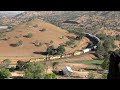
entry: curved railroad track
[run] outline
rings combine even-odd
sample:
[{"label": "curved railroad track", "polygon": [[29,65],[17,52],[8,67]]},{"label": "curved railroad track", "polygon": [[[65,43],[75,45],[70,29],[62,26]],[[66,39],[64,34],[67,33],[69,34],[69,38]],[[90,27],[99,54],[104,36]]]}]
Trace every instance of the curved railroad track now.
[{"label": "curved railroad track", "polygon": [[93,42],[93,45],[86,48],[82,50],[77,50],[79,51],[72,53],[63,55],[59,55],[49,56],[51,57],[45,56],[47,57],[43,58],[32,59],[27,62],[45,62],[58,61],[62,59],[64,59],[62,60],[70,58],[74,56],[74,57],[77,56],[78,56],[88,53],[92,52],[91,51],[96,49],[98,44],[100,41],[101,40],[97,37],[93,35],[88,33],[84,33],[87,38],[92,42]]}]

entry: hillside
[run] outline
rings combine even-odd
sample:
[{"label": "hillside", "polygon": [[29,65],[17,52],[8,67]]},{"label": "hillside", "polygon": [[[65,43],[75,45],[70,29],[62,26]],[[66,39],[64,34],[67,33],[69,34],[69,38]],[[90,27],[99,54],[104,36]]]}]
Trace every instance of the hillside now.
[{"label": "hillside", "polygon": [[[10,22],[9,23],[13,25],[14,25],[24,22],[28,21],[34,18],[41,19],[45,21],[53,24],[62,28],[66,30],[77,30],[89,32],[93,32],[92,33],[99,30],[99,29],[104,28],[115,30],[118,30],[119,32],[120,26],[119,28],[120,22],[119,23],[120,17],[120,12],[118,11],[24,11],[26,12],[21,12],[23,13],[18,14],[14,17],[10,18]],[[78,24],[68,23],[63,23],[66,21],[70,21],[68,20],[72,20],[72,21],[77,23]]]},{"label": "hillside", "polygon": [[[0,41],[0,54],[1,52],[0,56],[37,56],[41,54],[37,54],[41,52],[46,52],[46,50],[48,46],[49,45],[54,45],[55,49],[56,48],[61,44],[66,43],[64,42],[69,41],[71,40],[67,37],[75,37],[77,36],[73,34],[68,32],[68,31],[61,29],[60,28],[53,25],[49,23],[47,23],[41,20],[36,19],[29,21],[25,23],[20,24],[14,27],[13,29],[14,30],[10,32],[6,32],[5,35],[6,35],[3,40]],[[20,40],[24,43],[20,46],[16,47],[11,46],[11,44],[17,43],[15,42],[18,41]],[[66,53],[70,52],[73,48],[67,47],[66,48]],[[35,46],[34,42],[38,42],[42,44],[39,47]],[[29,33],[33,34],[31,38],[24,37]],[[85,45],[87,45],[87,41],[86,43],[84,42]],[[53,42],[50,44],[51,40]],[[79,43],[79,41],[75,42],[78,43]],[[81,41],[80,45],[82,43]],[[78,47],[80,47],[79,44]],[[64,38],[61,38],[62,37]]]}]

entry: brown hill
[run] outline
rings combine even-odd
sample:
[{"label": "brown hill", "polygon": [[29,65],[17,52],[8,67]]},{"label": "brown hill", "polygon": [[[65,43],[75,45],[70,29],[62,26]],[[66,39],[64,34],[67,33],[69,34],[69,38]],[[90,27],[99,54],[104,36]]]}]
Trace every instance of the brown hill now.
[{"label": "brown hill", "polygon": [[[75,35],[73,34],[68,33],[68,31],[61,29],[60,28],[53,25],[49,23],[47,23],[41,20],[36,19],[25,23],[23,23],[18,25],[13,28],[13,31],[9,32],[7,32],[5,38],[10,38],[6,40],[1,40],[0,43],[0,56],[37,56],[39,55],[40,57],[40,54],[36,54],[40,52],[45,52],[47,48],[48,44],[52,45],[54,45],[55,48],[59,46],[62,43],[66,43],[64,42],[71,40],[67,37],[69,36],[70,37],[75,37]],[[14,42],[18,41],[20,40],[24,43],[21,46],[15,47],[10,46],[10,45],[16,43]],[[37,41],[41,43],[41,46],[39,47],[35,46],[33,43]],[[32,33],[33,36],[30,38],[29,38],[23,37],[29,33]],[[66,51],[69,52],[74,48],[70,48],[66,47]],[[50,43],[51,40],[54,42],[51,44]],[[65,38],[60,38],[63,37]],[[79,44],[78,46],[80,47]]]}]

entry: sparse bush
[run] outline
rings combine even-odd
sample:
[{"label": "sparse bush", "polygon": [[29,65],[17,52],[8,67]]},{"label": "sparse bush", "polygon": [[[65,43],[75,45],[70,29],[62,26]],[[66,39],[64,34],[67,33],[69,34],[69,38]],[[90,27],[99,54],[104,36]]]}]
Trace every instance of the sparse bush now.
[{"label": "sparse bush", "polygon": [[10,77],[11,75],[9,70],[4,68],[0,68],[0,79],[6,79]]},{"label": "sparse bush", "polygon": [[21,40],[16,42],[16,46],[18,46],[22,45],[23,42]]},{"label": "sparse bush", "polygon": [[102,33],[95,35],[101,40],[105,40],[106,39],[106,35]]},{"label": "sparse bush", "polygon": [[3,60],[3,61],[1,65],[1,67],[6,68],[10,65],[11,62],[10,59],[7,59]]},{"label": "sparse bush", "polygon": [[107,79],[107,74],[102,74],[102,79]]},{"label": "sparse bush", "polygon": [[110,69],[109,68],[109,60],[104,60],[102,64],[101,65],[102,68],[106,70]]},{"label": "sparse bush", "polygon": [[56,79],[57,78],[56,74],[52,73],[53,74],[46,74],[44,78],[45,79]]},{"label": "sparse bush", "polygon": [[51,44],[54,42],[51,40],[50,43]]},{"label": "sparse bush", "polygon": [[42,45],[42,43],[38,41],[35,41],[34,45],[38,47]]},{"label": "sparse bush", "polygon": [[29,34],[25,36],[28,38],[32,38],[33,34],[32,33],[27,33]]},{"label": "sparse bush", "polygon": [[10,44],[10,46],[16,47],[22,45],[23,43],[20,39],[18,42],[17,40],[15,44]]},{"label": "sparse bush", "polygon": [[67,41],[65,44],[65,46],[69,46],[74,45],[74,41],[72,39],[71,41]]},{"label": "sparse bush", "polygon": [[114,44],[114,39],[112,38],[113,39],[110,38],[108,39],[106,39],[103,44],[104,47],[106,51],[110,51],[116,47]]},{"label": "sparse bush", "polygon": [[106,51],[105,50],[103,45],[101,44],[103,43],[99,43],[98,46],[97,50],[96,51],[96,52],[98,59],[103,59],[104,57],[103,56]]},{"label": "sparse bush", "polygon": [[94,79],[95,77],[95,75],[91,72],[89,72],[88,77],[88,79]]},{"label": "sparse bush", "polygon": [[116,35],[116,40],[119,40],[120,42],[120,35]]}]

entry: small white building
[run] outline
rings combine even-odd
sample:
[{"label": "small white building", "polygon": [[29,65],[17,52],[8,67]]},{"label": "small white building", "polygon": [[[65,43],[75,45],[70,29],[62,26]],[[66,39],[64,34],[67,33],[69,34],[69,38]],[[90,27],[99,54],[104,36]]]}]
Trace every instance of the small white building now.
[{"label": "small white building", "polygon": [[72,67],[66,66],[62,69],[64,75],[70,76],[69,75],[74,71],[70,68]]}]

